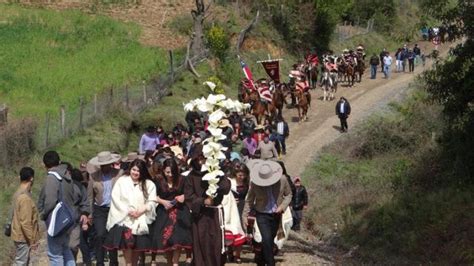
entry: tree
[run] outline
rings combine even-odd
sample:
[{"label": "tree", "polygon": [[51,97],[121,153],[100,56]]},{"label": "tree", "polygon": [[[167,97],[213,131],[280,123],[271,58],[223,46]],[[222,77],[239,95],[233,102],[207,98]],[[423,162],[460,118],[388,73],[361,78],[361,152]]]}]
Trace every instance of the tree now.
[{"label": "tree", "polygon": [[425,10],[442,22],[442,27],[447,28],[448,40],[462,40],[462,43],[452,50],[447,59],[441,62],[433,69],[424,73],[423,78],[432,99],[442,104],[447,123],[447,127],[443,135],[442,142],[444,149],[444,160],[446,164],[452,171],[451,176],[461,183],[474,181],[472,177],[474,169],[474,126],[474,46],[473,38],[474,28],[472,21],[474,21],[474,6],[470,0],[458,0],[456,6],[450,1],[423,0],[422,4]]}]

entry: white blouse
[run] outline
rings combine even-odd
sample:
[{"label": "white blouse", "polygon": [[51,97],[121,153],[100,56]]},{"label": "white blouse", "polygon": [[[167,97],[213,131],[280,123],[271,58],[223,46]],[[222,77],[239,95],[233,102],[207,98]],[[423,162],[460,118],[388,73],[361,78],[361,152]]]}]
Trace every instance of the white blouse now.
[{"label": "white blouse", "polygon": [[[148,194],[148,198],[145,199],[141,188],[141,184],[135,184],[130,176],[126,175],[119,178],[114,185],[112,190],[110,210],[108,216],[106,228],[109,230],[115,225],[125,226],[132,229],[132,234],[137,235],[144,235],[149,233],[148,224],[151,224],[155,220],[156,214],[155,210],[157,205],[156,198],[156,188],[154,183],[150,180],[146,180],[146,187]],[[146,211],[141,216],[135,219],[129,216],[128,214],[130,210]]]}]

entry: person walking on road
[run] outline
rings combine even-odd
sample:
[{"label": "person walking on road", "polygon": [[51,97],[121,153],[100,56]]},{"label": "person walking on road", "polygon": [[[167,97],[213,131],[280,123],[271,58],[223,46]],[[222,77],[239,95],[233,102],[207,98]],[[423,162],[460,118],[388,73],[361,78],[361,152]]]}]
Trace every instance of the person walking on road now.
[{"label": "person walking on road", "polygon": [[380,62],[381,66],[381,72],[384,72],[384,66],[383,59],[387,53],[386,49],[385,47],[379,55]]},{"label": "person walking on road", "polygon": [[414,72],[415,59],[415,55],[416,56],[414,52],[410,49],[407,55],[408,63],[409,67],[409,71],[410,73]]},{"label": "person walking on road", "polygon": [[370,58],[371,72],[371,79],[375,79],[376,77],[377,68],[380,63],[379,57],[374,53],[372,57]]},{"label": "person walking on road", "polygon": [[263,265],[274,266],[275,262],[273,248],[274,240],[277,235],[278,229],[282,218],[282,214],[291,202],[292,196],[292,192],[286,176],[283,175],[283,169],[277,162],[260,160],[250,160],[247,164],[250,170],[250,178],[251,184],[246,198],[242,215],[242,220],[246,229],[248,225],[248,216],[251,209],[256,210],[256,221],[261,234],[262,252],[262,256],[257,260],[257,265]]},{"label": "person walking on road", "polygon": [[33,184],[34,174],[34,170],[29,167],[23,167],[20,171],[20,185],[13,197],[13,203],[11,231],[11,237],[14,242],[16,251],[13,265],[29,265],[30,261],[30,252],[37,249],[40,236],[38,219],[38,211],[31,195],[31,188]]},{"label": "person walking on road", "polygon": [[383,59],[384,71],[385,78],[388,79],[390,78],[391,66],[392,62],[392,58],[388,52],[387,52]]},{"label": "person walking on road", "polygon": [[341,126],[341,133],[343,132],[347,132],[348,128],[347,119],[351,112],[351,107],[349,103],[346,98],[343,97],[342,96],[336,105],[336,115],[339,117]]}]

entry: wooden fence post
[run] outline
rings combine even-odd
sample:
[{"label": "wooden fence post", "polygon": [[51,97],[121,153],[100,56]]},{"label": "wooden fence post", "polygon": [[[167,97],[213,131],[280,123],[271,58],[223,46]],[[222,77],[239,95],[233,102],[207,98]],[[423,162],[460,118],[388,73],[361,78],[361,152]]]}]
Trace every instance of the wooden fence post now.
[{"label": "wooden fence post", "polygon": [[7,124],[8,120],[8,108],[4,103],[1,107],[0,105],[0,126],[5,125]]},{"label": "wooden fence post", "polygon": [[174,80],[174,71],[173,58],[173,54],[172,50],[169,50],[170,65],[170,69],[171,81],[173,84]]},{"label": "wooden fence post", "polygon": [[65,106],[63,105],[61,105],[60,110],[60,116],[61,132],[62,136],[65,137],[66,135],[66,125],[65,110]]},{"label": "wooden fence post", "polygon": [[145,84],[144,83],[143,90],[143,101],[145,104],[146,106],[147,102],[147,89]]},{"label": "wooden fence post", "polygon": [[113,90],[113,86],[112,88],[111,86],[109,94],[110,96],[110,103],[113,103],[114,94]]},{"label": "wooden fence post", "polygon": [[79,129],[82,130],[84,129],[83,120],[84,104],[84,100],[82,96],[79,99],[80,105],[79,122]]},{"label": "wooden fence post", "polygon": [[97,111],[98,113],[97,107],[98,109],[97,103],[98,105],[97,100],[97,94],[94,94],[94,115],[97,116]]},{"label": "wooden fence post", "polygon": [[127,84],[125,87],[125,103],[127,110],[129,107],[129,89]]},{"label": "wooden fence post", "polygon": [[49,133],[50,117],[50,113],[48,112],[46,113],[45,126],[45,148],[48,148],[49,146]]}]

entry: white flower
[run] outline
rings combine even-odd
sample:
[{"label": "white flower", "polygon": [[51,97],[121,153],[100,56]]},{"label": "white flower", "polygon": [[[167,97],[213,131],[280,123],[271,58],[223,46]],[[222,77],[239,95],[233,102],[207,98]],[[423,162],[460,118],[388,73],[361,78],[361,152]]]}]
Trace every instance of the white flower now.
[{"label": "white flower", "polygon": [[211,183],[206,191],[206,194],[211,197],[213,198],[216,197],[218,186],[216,185],[211,185]]},{"label": "white flower", "polygon": [[195,99],[195,104],[199,111],[204,112],[209,112],[213,110],[213,104],[208,103],[205,98]]},{"label": "white flower", "polygon": [[220,109],[218,109],[210,114],[208,120],[211,125],[217,126],[219,122],[222,118],[226,117],[226,114]]},{"label": "white flower", "polygon": [[[216,179],[218,179],[218,176],[223,176],[224,174],[225,173],[221,170],[214,170],[216,171],[209,172],[204,175],[202,179],[202,180],[206,181],[210,181],[210,182],[215,183],[215,180]],[[212,181],[210,180],[214,180],[214,181]]]},{"label": "white flower", "polygon": [[192,101],[186,104],[182,104],[184,105],[184,110],[187,112],[194,111],[195,107],[195,105],[194,101]]},{"label": "white flower", "polygon": [[226,96],[222,94],[210,94],[207,99],[207,103],[214,105],[218,104],[217,103],[226,99]]},{"label": "white flower", "polygon": [[203,83],[203,85],[207,85],[211,90],[212,91],[214,92],[214,90],[216,86],[216,84],[210,81],[207,81]]}]

